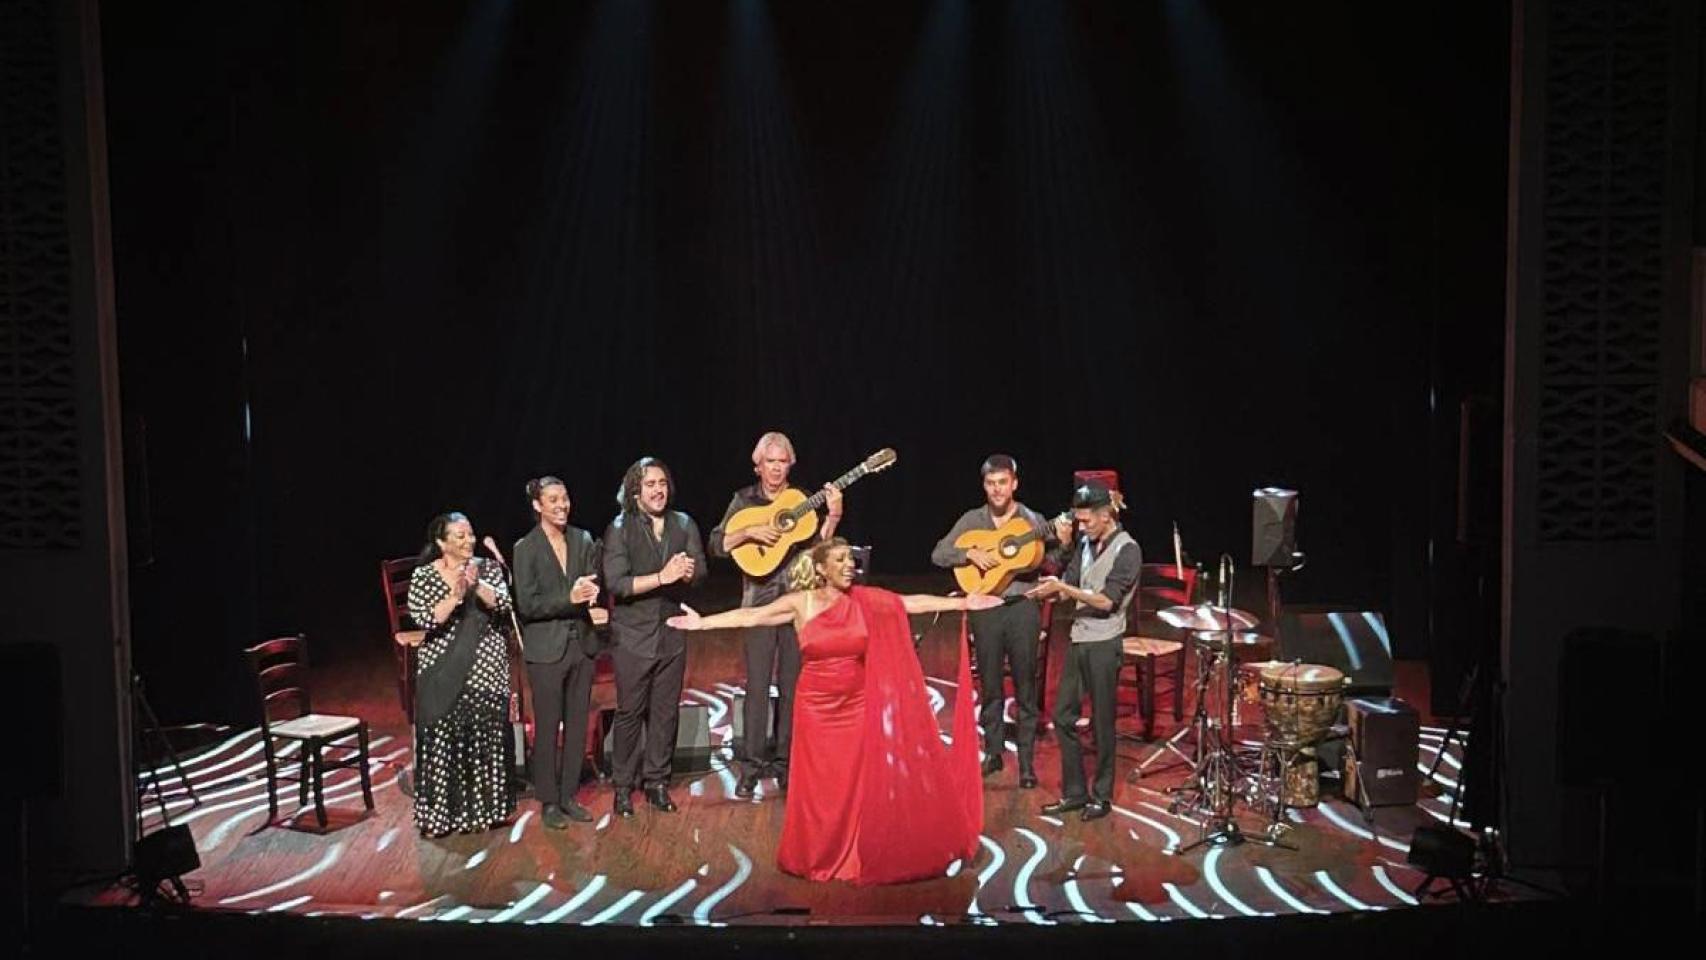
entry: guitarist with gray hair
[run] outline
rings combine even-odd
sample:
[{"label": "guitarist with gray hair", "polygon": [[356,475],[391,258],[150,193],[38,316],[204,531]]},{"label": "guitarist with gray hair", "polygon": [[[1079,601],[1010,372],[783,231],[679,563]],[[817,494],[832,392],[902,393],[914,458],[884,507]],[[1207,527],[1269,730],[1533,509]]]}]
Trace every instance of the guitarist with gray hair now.
[{"label": "guitarist with gray hair", "polygon": [[[743,716],[742,774],[736,788],[737,797],[752,797],[760,777],[774,775],[782,789],[786,789],[788,756],[791,740],[794,689],[800,670],[800,655],[793,625],[750,627],[743,630],[746,689]],[[758,482],[736,491],[720,523],[710,533],[707,546],[711,556],[729,558],[743,545],[776,546],[785,533],[771,521],[733,527],[730,522],[743,510],[768,506],[789,488],[788,477],[795,460],[794,446],[786,435],[775,430],[762,434],[752,452],[753,471]],[[760,607],[779,599],[787,589],[788,570],[793,556],[817,542],[833,537],[843,511],[841,489],[829,483],[823,491],[826,510],[816,536],[807,542],[789,544],[771,572],[757,577],[743,570],[742,607]],[[767,742],[768,688],[773,675],[780,695],[774,758]]]}]

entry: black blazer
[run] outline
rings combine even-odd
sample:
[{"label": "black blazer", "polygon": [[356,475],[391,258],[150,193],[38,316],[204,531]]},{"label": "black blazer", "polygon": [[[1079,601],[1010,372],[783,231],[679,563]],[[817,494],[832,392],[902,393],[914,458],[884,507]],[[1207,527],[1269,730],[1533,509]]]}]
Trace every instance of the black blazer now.
[{"label": "black blazer", "polygon": [[522,626],[524,656],[529,663],[557,663],[572,647],[589,658],[597,655],[600,644],[586,604],[569,602],[569,594],[575,580],[584,575],[599,573],[596,545],[588,532],[573,526],[565,527],[566,571],[559,566],[544,531],[536,524],[529,533],[516,542],[513,553],[515,585],[514,596],[515,611]]},{"label": "black blazer", "polygon": [[[630,653],[649,659],[679,654],[685,646],[681,632],[668,627],[664,621],[680,612],[680,604],[709,574],[701,535],[692,519],[680,511],[666,511],[662,543],[653,538],[642,513],[630,524],[626,514],[619,514],[606,531],[603,549],[604,583],[612,598],[611,627],[614,643]],[[669,557],[684,551],[695,561],[695,572],[689,581],[682,581],[636,596],[633,591],[634,579],[659,572]]]}]

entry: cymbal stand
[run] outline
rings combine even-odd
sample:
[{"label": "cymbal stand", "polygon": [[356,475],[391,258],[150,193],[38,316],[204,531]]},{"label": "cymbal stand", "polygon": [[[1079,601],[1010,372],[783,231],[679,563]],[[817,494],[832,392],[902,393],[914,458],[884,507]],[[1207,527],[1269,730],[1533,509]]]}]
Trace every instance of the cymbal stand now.
[{"label": "cymbal stand", "polygon": [[[1221,696],[1219,725],[1209,724],[1214,733],[1204,741],[1206,748],[1196,769],[1196,777],[1181,792],[1195,792],[1197,808],[1207,804],[1199,838],[1178,850],[1181,854],[1200,846],[1211,844],[1235,845],[1246,841],[1288,847],[1275,837],[1262,834],[1245,834],[1234,817],[1235,791],[1243,776],[1232,739],[1231,715],[1233,691],[1233,626],[1229,617],[1224,629],[1207,635],[1222,638],[1210,645],[1218,647],[1216,660],[1220,666]],[[1223,554],[1221,560],[1220,587],[1222,609],[1229,606],[1233,576],[1231,557]]]},{"label": "cymbal stand", "polygon": [[[1137,782],[1151,766],[1170,754],[1182,761],[1191,771],[1196,772],[1201,763],[1212,722],[1207,709],[1209,688],[1214,672],[1214,665],[1217,655],[1208,645],[1196,642],[1197,672],[1195,687],[1195,704],[1190,722],[1154,748],[1128,775],[1128,782]],[[1186,753],[1180,745],[1186,737],[1191,737],[1193,745],[1190,753]]]}]

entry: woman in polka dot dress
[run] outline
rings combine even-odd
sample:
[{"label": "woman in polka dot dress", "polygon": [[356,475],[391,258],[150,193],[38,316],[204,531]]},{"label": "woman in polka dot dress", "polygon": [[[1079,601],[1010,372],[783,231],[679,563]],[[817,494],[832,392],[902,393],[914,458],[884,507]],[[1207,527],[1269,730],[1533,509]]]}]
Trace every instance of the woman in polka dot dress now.
[{"label": "woman in polka dot dress", "polygon": [[412,575],[408,593],[409,615],[428,633],[417,653],[415,762],[416,770],[415,820],[421,835],[431,838],[455,832],[479,832],[503,825],[517,806],[508,778],[507,709],[510,694],[507,643],[499,625],[507,621],[512,600],[497,565],[473,560],[475,537],[470,521],[459,512],[437,516],[430,525],[422,562]]}]

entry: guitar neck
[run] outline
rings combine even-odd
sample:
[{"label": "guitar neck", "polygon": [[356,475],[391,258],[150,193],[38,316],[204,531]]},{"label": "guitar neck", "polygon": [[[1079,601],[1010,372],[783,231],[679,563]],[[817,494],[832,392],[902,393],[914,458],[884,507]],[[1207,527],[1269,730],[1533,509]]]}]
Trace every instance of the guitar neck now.
[{"label": "guitar neck", "polygon": [[[826,498],[825,492],[821,489],[790,512],[791,516],[796,519],[823,506]],[[832,485],[838,490],[843,490],[867,474],[865,466],[861,464],[835,480]]]}]

